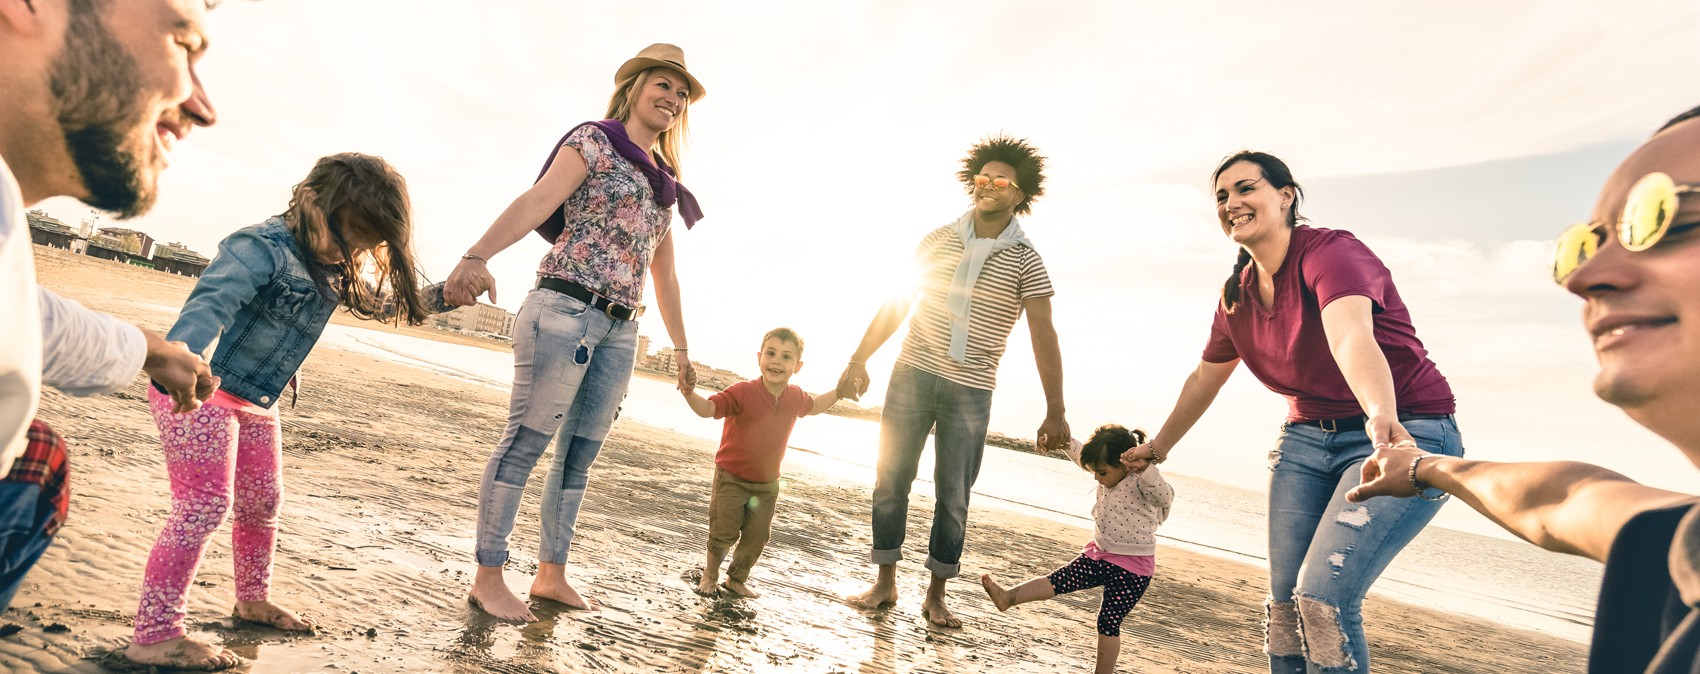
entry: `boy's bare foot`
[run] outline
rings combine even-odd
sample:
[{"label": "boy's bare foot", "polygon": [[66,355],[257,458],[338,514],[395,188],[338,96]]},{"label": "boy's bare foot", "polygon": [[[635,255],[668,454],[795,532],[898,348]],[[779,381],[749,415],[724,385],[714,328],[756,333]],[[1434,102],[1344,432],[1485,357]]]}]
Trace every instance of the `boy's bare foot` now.
[{"label": "boy's bare foot", "polygon": [[268,600],[252,602],[237,602],[233,614],[236,618],[267,625],[287,631],[311,631],[319,629],[320,625],[314,618],[299,615]]},{"label": "boy's bare foot", "polygon": [[921,605],[922,616],[932,624],[943,627],[956,628],[962,627],[963,623],[947,609],[942,599],[936,599],[929,596]]},{"label": "boy's bare foot", "polygon": [[1004,589],[996,583],[989,574],[983,574],[980,579],[983,586],[988,595],[1000,612],[1007,611],[1012,605],[1009,596],[1009,591]]},{"label": "boy's bare foot", "polygon": [[528,592],[531,597],[548,599],[562,603],[574,608],[584,610],[600,610],[600,604],[594,599],[583,598],[566,580],[558,580],[546,579],[543,574],[539,574]]},{"label": "boy's bare foot", "polygon": [[718,589],[717,585],[718,577],[718,569],[705,569],[699,583],[695,588],[695,592],[700,595],[707,596],[714,596],[718,594]]},{"label": "boy's bare foot", "polygon": [[759,598],[760,594],[747,588],[744,583],[729,579],[719,586],[746,598]]},{"label": "boy's bare foot", "polygon": [[846,597],[846,601],[857,607],[867,609],[874,609],[884,605],[893,603],[897,601],[897,590],[894,582],[886,582],[878,581],[868,590],[863,593]]},{"label": "boy's bare foot", "polygon": [[157,643],[145,645],[133,643],[125,650],[125,658],[134,663],[145,665],[153,665],[186,670],[211,671],[226,669],[242,664],[245,660],[221,646],[192,639],[185,636]]},{"label": "boy's bare foot", "polygon": [[535,622],[536,618],[524,602],[517,597],[506,585],[498,572],[491,578],[478,577],[469,592],[468,601],[475,607],[498,619],[511,622]]}]

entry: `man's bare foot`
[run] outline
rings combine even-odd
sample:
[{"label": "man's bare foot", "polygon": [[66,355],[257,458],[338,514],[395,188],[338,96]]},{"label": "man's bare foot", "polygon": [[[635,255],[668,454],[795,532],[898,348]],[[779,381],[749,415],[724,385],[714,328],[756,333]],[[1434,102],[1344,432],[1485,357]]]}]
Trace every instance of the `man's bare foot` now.
[{"label": "man's bare foot", "polygon": [[231,668],[243,663],[244,659],[218,645],[191,639],[187,636],[147,645],[132,643],[125,651],[125,658],[137,664],[154,665],[186,670],[213,671]]},{"label": "man's bare foot", "polygon": [[718,569],[705,569],[699,583],[695,588],[695,592],[700,595],[713,597],[718,594]]},{"label": "man's bare foot", "polygon": [[934,625],[943,627],[956,628],[962,627],[962,621],[951,613],[941,600],[930,597],[921,604],[922,616]]},{"label": "man's bare foot", "polygon": [[863,593],[846,597],[846,601],[852,605],[860,608],[869,609],[879,608],[880,606],[897,602],[897,590],[894,583],[876,582],[871,588]]},{"label": "man's bare foot", "polygon": [[233,614],[240,619],[263,624],[287,631],[315,631],[321,625],[311,617],[299,615],[268,600],[250,602],[236,602]]},{"label": "man's bare foot", "polygon": [[583,597],[568,583],[564,580],[547,580],[541,573],[535,580],[529,591],[529,595],[533,598],[540,598],[553,600],[581,610],[600,610],[600,604],[596,600]]},{"label": "man's bare foot", "polygon": [[536,618],[525,604],[508,588],[498,572],[492,579],[478,578],[469,592],[468,601],[475,607],[498,619],[511,622],[535,622]]},{"label": "man's bare foot", "polygon": [[759,598],[760,594],[747,588],[744,583],[729,579],[720,586],[743,597],[748,598]]},{"label": "man's bare foot", "polygon": [[989,574],[983,574],[980,579],[983,586],[988,595],[1000,612],[1006,611],[1013,605],[1009,596],[1009,591],[1000,586],[993,580]]}]

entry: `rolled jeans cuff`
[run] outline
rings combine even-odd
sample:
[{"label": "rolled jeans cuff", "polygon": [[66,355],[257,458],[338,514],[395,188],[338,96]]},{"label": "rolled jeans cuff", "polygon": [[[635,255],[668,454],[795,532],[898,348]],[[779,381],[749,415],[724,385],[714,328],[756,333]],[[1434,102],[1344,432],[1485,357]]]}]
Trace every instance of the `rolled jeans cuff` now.
[{"label": "rolled jeans cuff", "polygon": [[490,551],[480,550],[475,553],[476,560],[479,566],[492,567],[503,567],[509,558],[509,551],[504,550],[498,551]]},{"label": "rolled jeans cuff", "polygon": [[926,560],[925,566],[934,576],[944,579],[954,578],[960,574],[960,564],[945,564],[935,559],[929,555]]},{"label": "rolled jeans cuff", "polygon": [[870,557],[870,561],[875,564],[882,565],[894,565],[902,559],[902,552],[900,547],[899,549],[883,550],[875,549],[871,551]]}]

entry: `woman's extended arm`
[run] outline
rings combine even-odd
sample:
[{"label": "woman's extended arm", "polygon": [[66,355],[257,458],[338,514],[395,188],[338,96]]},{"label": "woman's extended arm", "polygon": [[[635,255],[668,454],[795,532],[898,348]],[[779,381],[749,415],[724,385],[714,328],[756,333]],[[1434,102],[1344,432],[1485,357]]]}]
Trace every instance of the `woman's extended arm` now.
[{"label": "woman's extended arm", "polygon": [[650,273],[654,283],[654,291],[664,325],[674,348],[674,356],[678,371],[678,386],[681,392],[695,386],[696,378],[694,367],[687,355],[688,345],[682,313],[679,283],[675,269],[674,231],[670,229],[654,251],[650,266]]},{"label": "woman's extended arm", "polygon": [[494,280],[485,263],[537,227],[583,183],[588,167],[576,149],[564,146],[542,178],[513,201],[468,252],[483,259],[466,258],[460,261],[445,282],[445,297],[449,303],[463,306],[475,303],[477,296],[488,289],[491,301],[496,301]]},{"label": "woman's extended arm", "polygon": [[1501,463],[1425,454],[1419,450],[1404,446],[1379,449],[1364,465],[1362,483],[1347,494],[1348,501],[1361,502],[1377,496],[1410,497],[1417,493],[1409,475],[1412,462],[1421,457],[1416,478],[1420,484],[1458,496],[1480,513],[1522,539],[1548,550],[1584,556],[1605,562],[1617,533],[1634,515],[1647,510],[1693,500],[1695,496],[1648,487],[1600,466],[1577,462]]},{"label": "woman's extended arm", "polygon": [[1394,384],[1389,366],[1374,336],[1373,315],[1373,301],[1367,296],[1353,295],[1339,298],[1322,308],[1321,317],[1331,353],[1354,395],[1368,418],[1366,429],[1373,444],[1410,442],[1412,438],[1399,422]]},{"label": "woman's extended arm", "polygon": [[1123,454],[1124,467],[1136,460],[1153,458],[1166,459],[1172,449],[1185,435],[1209,407],[1240,361],[1235,359],[1221,363],[1213,363],[1201,360],[1194,372],[1187,379],[1173,409],[1158,432],[1150,441]]}]

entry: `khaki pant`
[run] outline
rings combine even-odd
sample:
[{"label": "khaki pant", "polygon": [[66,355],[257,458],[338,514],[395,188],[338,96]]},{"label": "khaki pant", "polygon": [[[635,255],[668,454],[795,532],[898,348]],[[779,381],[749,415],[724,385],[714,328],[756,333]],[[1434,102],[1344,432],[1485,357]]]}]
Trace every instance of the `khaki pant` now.
[{"label": "khaki pant", "polygon": [[717,557],[723,556],[737,543],[727,575],[729,580],[741,583],[746,581],[750,570],[759,558],[768,542],[779,489],[779,482],[748,482],[716,466],[710,506],[709,539],[709,552]]}]

